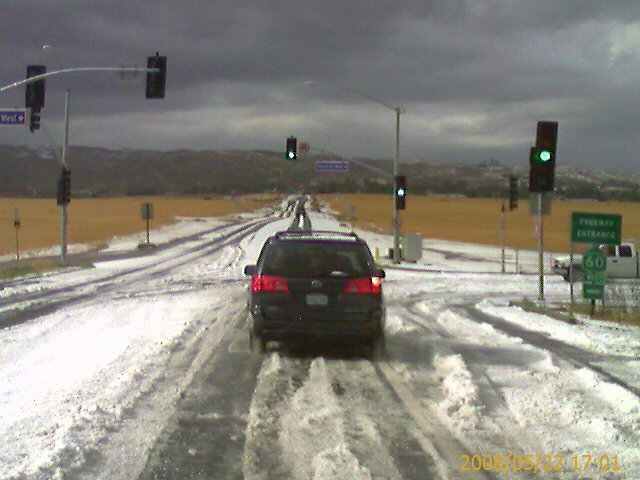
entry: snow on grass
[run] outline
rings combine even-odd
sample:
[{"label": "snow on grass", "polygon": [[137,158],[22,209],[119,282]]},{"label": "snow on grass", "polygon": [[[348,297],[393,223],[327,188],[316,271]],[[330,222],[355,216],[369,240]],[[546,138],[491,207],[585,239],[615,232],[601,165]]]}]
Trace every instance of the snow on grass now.
[{"label": "snow on grass", "polygon": [[[511,370],[499,372],[499,367],[491,372],[492,379],[503,384],[501,390],[508,405],[519,425],[538,438],[545,453],[564,455],[566,459],[573,455],[591,454],[597,456],[604,454],[618,455],[623,463],[623,470],[615,478],[637,479],[635,473],[640,472],[640,417],[636,398],[632,398],[608,384],[604,384],[593,377],[592,372],[570,369],[565,369],[556,374],[537,372],[515,372]],[[628,405],[622,406],[611,403],[612,397],[622,394]],[[616,394],[607,393],[602,399],[602,392],[612,389]],[[606,474],[594,474],[593,478],[605,478]],[[584,384],[585,375],[593,384]],[[576,478],[567,473],[563,478]]]},{"label": "snow on grass", "polygon": [[600,322],[591,320],[586,317],[582,318],[579,325],[572,325],[545,315],[525,311],[516,306],[497,305],[494,301],[486,299],[478,303],[477,307],[482,311],[488,314],[497,316],[512,323],[525,327],[529,330],[546,333],[552,338],[581,348],[600,353],[630,353],[634,351],[640,354],[640,327],[619,325],[608,322]]}]

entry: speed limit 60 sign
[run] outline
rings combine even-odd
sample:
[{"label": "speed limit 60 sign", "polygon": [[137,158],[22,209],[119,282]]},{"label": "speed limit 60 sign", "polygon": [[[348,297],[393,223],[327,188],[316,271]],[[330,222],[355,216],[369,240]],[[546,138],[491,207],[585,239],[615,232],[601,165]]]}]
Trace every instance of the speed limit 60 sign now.
[{"label": "speed limit 60 sign", "polygon": [[584,253],[582,262],[583,276],[583,294],[585,299],[602,299],[604,295],[604,286],[606,274],[606,257],[600,248],[594,247]]}]

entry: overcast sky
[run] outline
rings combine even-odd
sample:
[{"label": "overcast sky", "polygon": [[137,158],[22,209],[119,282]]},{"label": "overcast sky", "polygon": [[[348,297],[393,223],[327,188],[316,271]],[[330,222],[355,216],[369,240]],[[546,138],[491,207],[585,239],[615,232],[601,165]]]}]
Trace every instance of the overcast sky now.
[{"label": "overcast sky", "polygon": [[[393,158],[395,130],[395,112],[349,90],[357,90],[407,111],[401,115],[401,161],[426,160],[442,163],[476,163],[495,158],[508,165],[527,165],[529,147],[534,143],[536,120],[559,121],[558,164],[638,172],[640,141],[640,1],[590,0],[398,0],[186,1],[137,0],[110,1],[1,0],[0,5],[1,86],[24,78],[27,64],[45,64],[50,71],[58,67],[146,66],[146,57],[158,51],[169,59],[165,100],[145,100],[143,81],[135,85],[119,85],[114,74],[85,72],[48,79],[42,122],[59,144],[63,135],[64,89],[71,88],[71,144],[113,148],[196,149],[255,149],[284,150],[285,137],[293,135],[315,147],[346,155]],[[32,134],[25,128],[5,126],[0,127],[0,143],[39,146],[49,142],[44,129]],[[2,107],[24,106],[24,86],[2,93]],[[304,86],[311,79],[323,85]]]}]

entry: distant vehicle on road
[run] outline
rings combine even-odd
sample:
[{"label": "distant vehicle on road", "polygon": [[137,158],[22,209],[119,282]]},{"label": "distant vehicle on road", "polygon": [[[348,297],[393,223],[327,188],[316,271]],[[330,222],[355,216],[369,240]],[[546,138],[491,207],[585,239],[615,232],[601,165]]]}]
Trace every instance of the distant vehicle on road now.
[{"label": "distant vehicle on road", "polygon": [[[607,261],[606,270],[606,278],[611,279],[640,278],[640,263],[638,257],[638,253],[634,244],[629,242],[618,245],[600,245],[599,247],[605,253]],[[582,255],[578,254],[573,256],[573,263],[570,265],[570,256],[566,255],[555,257],[553,259],[552,271],[562,276],[566,281],[570,281],[569,274],[570,266],[573,271],[573,280],[581,280],[582,276]]]},{"label": "distant vehicle on road", "polygon": [[269,340],[292,341],[320,339],[351,343],[362,343],[369,347],[372,357],[383,354],[385,346],[385,309],[382,291],[382,280],[385,276],[384,270],[378,268],[365,241],[353,233],[304,231],[300,232],[281,232],[269,238],[263,246],[256,265],[246,265],[244,273],[251,276],[249,303],[251,349],[265,353]]}]

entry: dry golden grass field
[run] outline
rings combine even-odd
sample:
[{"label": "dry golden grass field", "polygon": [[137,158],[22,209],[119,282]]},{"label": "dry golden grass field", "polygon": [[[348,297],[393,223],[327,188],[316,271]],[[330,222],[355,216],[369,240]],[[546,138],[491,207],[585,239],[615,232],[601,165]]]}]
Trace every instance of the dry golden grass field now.
[{"label": "dry golden grass field", "polygon": [[[274,204],[279,198],[273,197],[257,200],[251,196],[234,198],[214,196],[206,200],[202,197],[133,197],[90,199],[74,199],[68,207],[69,217],[68,243],[84,243],[101,244],[116,236],[142,232],[146,225],[140,218],[140,204],[146,202],[154,203],[155,219],[151,221],[151,228],[172,223],[179,216],[219,216],[256,209],[265,204]],[[500,245],[499,220],[501,200],[428,196],[410,196],[407,200],[407,209],[401,212],[403,232],[418,231],[426,238],[437,238],[458,241]],[[53,199],[0,198],[0,254],[15,253],[15,233],[13,225],[13,208],[19,208],[22,226],[19,231],[21,251],[54,246],[59,243],[59,209]],[[623,218],[623,238],[640,238],[640,204],[619,202],[564,201],[553,200],[552,215],[545,217],[545,250],[559,252],[568,250],[569,220],[572,211],[622,214]],[[355,218],[353,222],[357,227],[390,232],[391,203],[389,195],[367,194],[322,195],[321,198],[346,217],[351,215],[351,205],[355,206]],[[519,209],[506,213],[506,246],[514,248],[535,249],[534,220],[528,213],[528,202],[521,199]]]},{"label": "dry golden grass field", "polygon": [[[466,198],[412,195],[407,198],[407,209],[401,212],[402,232],[420,232],[424,238],[434,238],[495,245],[500,245],[500,212],[502,200],[497,199]],[[553,199],[551,215],[544,217],[544,243],[546,251],[565,252],[569,250],[569,228],[571,211],[622,214],[622,238],[640,238],[640,203],[620,202],[566,201]],[[390,195],[374,194],[343,194],[337,195],[324,195],[320,197],[347,218],[351,216],[351,205],[355,206],[355,218],[353,222],[357,227],[390,231],[392,208]],[[536,249],[536,241],[534,234],[534,217],[529,215],[528,200],[519,199],[519,209],[505,213],[505,244],[512,248]],[[585,249],[585,244],[576,244],[576,250]]]},{"label": "dry golden grass field", "polygon": [[[68,208],[68,242],[99,244],[106,242],[113,237],[144,231],[147,224],[140,218],[140,203],[154,203],[155,218],[150,223],[151,229],[174,222],[176,217],[187,216],[201,217],[220,216],[238,212],[253,210],[267,204],[273,204],[280,197],[261,197],[261,201],[252,196],[230,198],[221,196],[213,196],[208,199],[201,197],[132,197],[89,199],[73,199]],[[0,198],[0,254],[10,254],[15,252],[15,232],[13,218],[14,208],[18,208],[22,225],[19,230],[20,250],[23,251],[59,245],[59,234],[60,210],[53,199]]]}]

